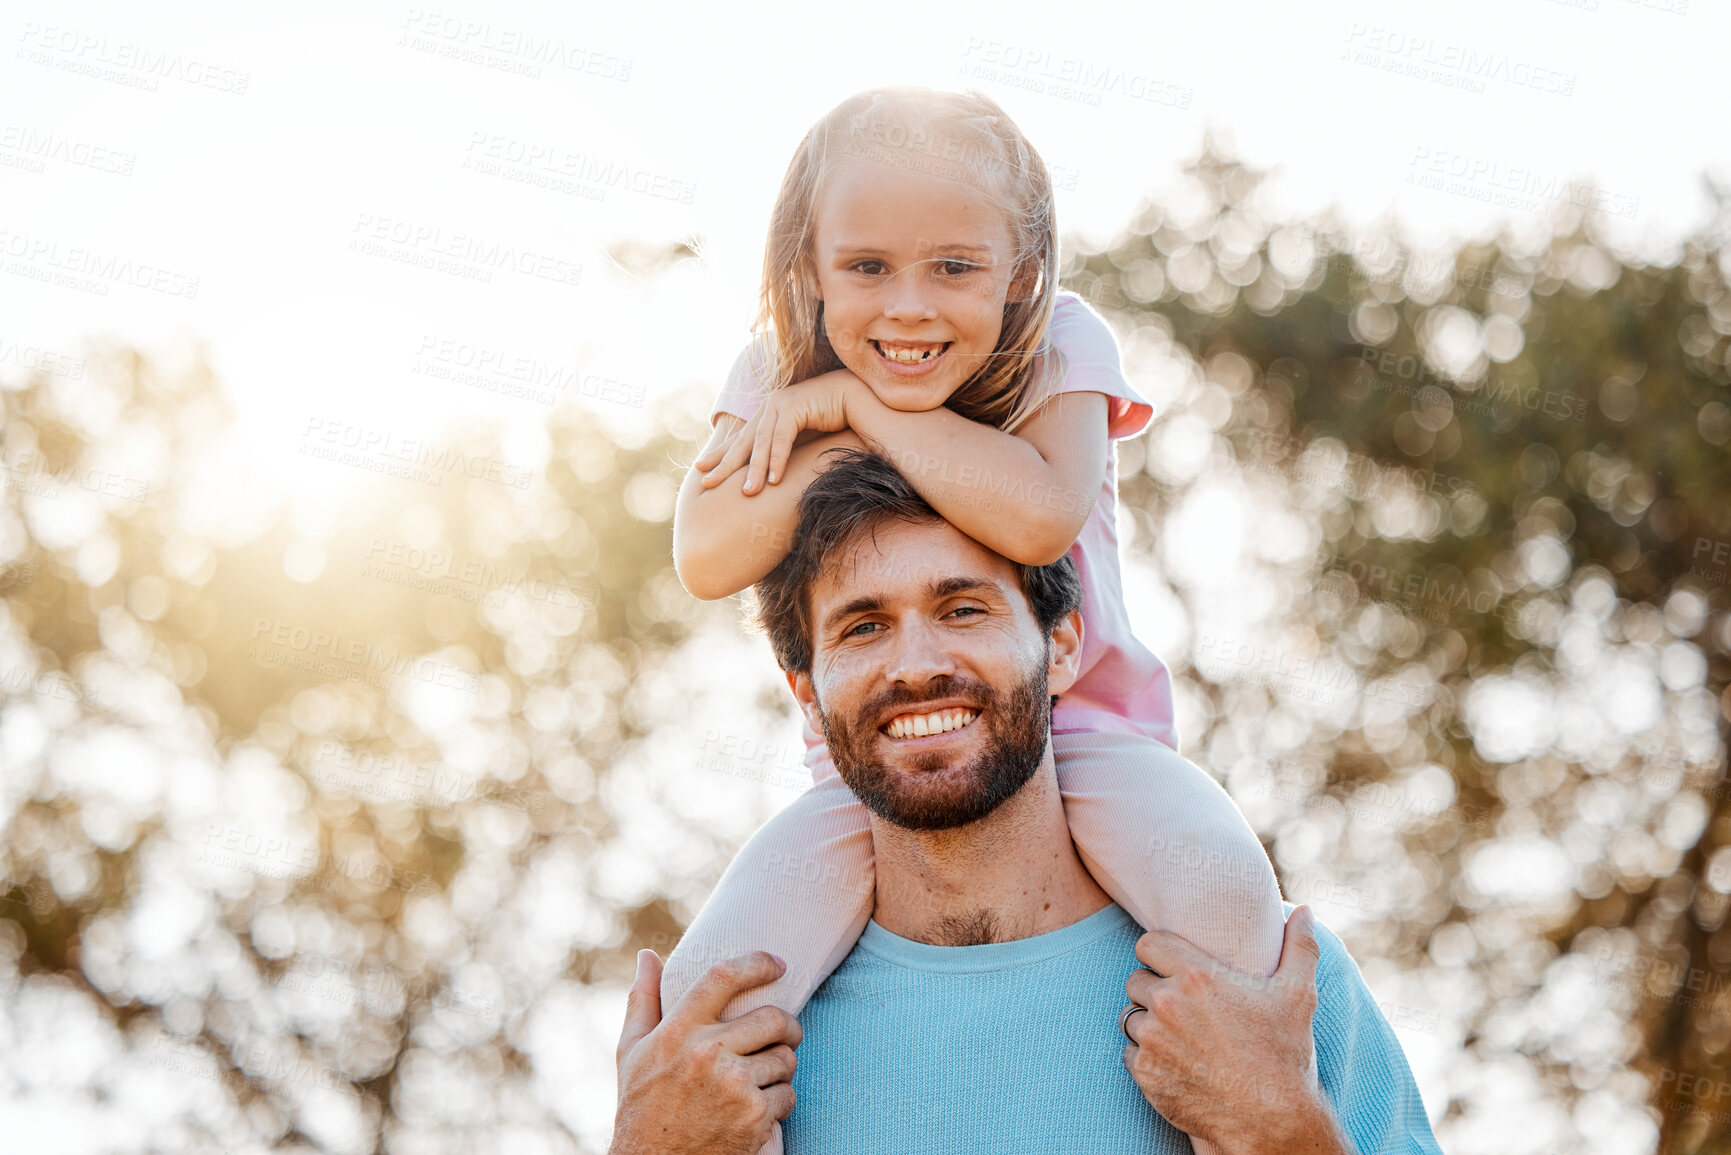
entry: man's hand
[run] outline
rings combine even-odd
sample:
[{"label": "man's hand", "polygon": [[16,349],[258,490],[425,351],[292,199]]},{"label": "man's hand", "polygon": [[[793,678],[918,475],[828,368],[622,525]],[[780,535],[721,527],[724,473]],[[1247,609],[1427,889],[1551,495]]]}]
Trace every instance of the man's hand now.
[{"label": "man's hand", "polygon": [[1315,976],[1319,953],[1309,907],[1299,906],[1288,921],[1279,967],[1273,976],[1262,978],[1234,972],[1178,935],[1151,931],[1138,941],[1136,955],[1149,969],[1139,970],[1126,982],[1127,995],[1147,1013],[1132,1012],[1124,1029],[1136,1042],[1125,1047],[1124,1063],[1152,1106],[1174,1125],[1190,1134],[1199,1152],[1210,1149],[1222,1155],[1352,1154],[1317,1083],[1312,1021],[1316,1003]]},{"label": "man's hand", "polygon": [[713,966],[664,1020],[660,1009],[661,960],[653,951],[640,951],[617,1053],[619,1098],[611,1155],[680,1155],[685,1152],[754,1155],[769,1139],[776,1123],[792,1111],[795,1097],[791,1084],[802,1030],[797,1019],[780,1008],[767,1005],[726,1023],[719,1022],[720,1012],[737,993],[770,983],[786,971],[785,963],[763,951],[740,956]]}]

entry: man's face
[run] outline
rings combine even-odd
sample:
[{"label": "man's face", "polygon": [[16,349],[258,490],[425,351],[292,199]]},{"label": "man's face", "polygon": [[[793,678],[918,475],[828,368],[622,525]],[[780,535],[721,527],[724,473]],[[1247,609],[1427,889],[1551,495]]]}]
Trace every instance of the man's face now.
[{"label": "man's face", "polygon": [[944,829],[979,820],[1019,790],[1043,760],[1049,730],[1049,696],[1073,685],[1080,648],[1080,618],[1073,612],[1048,639],[1037,624],[1011,563],[942,521],[915,524],[891,521],[836,553],[810,592],[813,671],[788,679],[812,723],[824,733],[839,773],[865,804],[883,820],[912,829]]}]

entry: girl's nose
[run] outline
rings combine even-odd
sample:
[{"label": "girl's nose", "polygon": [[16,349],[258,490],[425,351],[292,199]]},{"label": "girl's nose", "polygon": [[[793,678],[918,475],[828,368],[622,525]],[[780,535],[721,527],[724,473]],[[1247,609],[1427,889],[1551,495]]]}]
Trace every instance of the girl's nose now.
[{"label": "girl's nose", "polygon": [[884,312],[886,317],[899,321],[913,322],[933,319],[936,315],[924,274],[926,270],[923,263],[916,263],[902,269],[887,281]]}]

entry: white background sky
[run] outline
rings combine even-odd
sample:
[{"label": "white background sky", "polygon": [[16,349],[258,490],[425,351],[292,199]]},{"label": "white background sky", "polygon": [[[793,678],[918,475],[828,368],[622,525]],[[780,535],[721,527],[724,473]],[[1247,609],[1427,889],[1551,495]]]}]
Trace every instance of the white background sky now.
[{"label": "white background sky", "polygon": [[[1001,102],[1059,172],[1061,228],[1104,240],[1177,171],[1213,123],[1251,164],[1276,170],[1276,202],[1295,215],[1337,204],[1348,219],[1368,224],[1392,217],[1424,243],[1541,223],[1541,216],[1407,183],[1417,159],[1447,156],[1500,173],[1594,182],[1632,215],[1614,222],[1627,243],[1661,256],[1707,212],[1701,172],[1731,179],[1731,95],[1722,78],[1731,18],[1715,0],[1503,0],[1442,6],[1388,3],[1035,5],[880,4],[846,9],[800,5],[306,4],[243,12],[226,5],[6,4],[0,96],[0,342],[0,374],[18,376],[22,349],[75,353],[82,340],[105,333],[166,350],[193,339],[209,342],[266,472],[299,489],[359,481],[292,459],[308,421],[343,421],[409,438],[491,415],[518,429],[507,446],[532,466],[547,406],[414,373],[420,350],[448,340],[634,386],[651,399],[691,384],[716,385],[746,335],[768,208],[797,140],[821,113],[852,92],[881,82],[980,87]],[[486,284],[346,249],[364,218],[517,248],[583,269],[575,287],[499,270]],[[463,168],[496,138],[507,151],[538,145],[553,161],[646,173],[690,194],[689,203],[589,182],[590,199]],[[106,295],[33,279],[83,260],[167,269],[171,288],[198,278],[196,298],[111,281]],[[620,240],[701,238],[705,259],[643,283],[613,266],[605,253]],[[1502,71],[1476,91],[1386,70],[1357,57],[1363,51],[1467,79],[1467,54]],[[500,70],[524,35],[550,42],[589,71],[541,63],[539,78]],[[1083,95],[1031,91],[1025,84],[1069,70]],[[413,36],[480,53],[482,64],[417,49]],[[604,420],[629,424],[645,410],[600,403]],[[109,77],[154,79],[154,92]]]}]

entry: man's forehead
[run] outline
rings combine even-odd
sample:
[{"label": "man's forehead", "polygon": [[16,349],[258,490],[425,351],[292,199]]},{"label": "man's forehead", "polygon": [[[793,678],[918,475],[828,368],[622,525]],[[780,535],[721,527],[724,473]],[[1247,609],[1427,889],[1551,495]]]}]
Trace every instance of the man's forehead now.
[{"label": "man's forehead", "polygon": [[1019,582],[1011,563],[948,524],[941,521],[920,524],[894,523],[863,532],[825,559],[824,568],[812,586],[812,607],[820,623],[825,613],[842,603],[869,596],[885,599],[939,596],[965,582],[979,583],[1006,592],[1019,592]]}]

